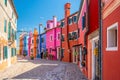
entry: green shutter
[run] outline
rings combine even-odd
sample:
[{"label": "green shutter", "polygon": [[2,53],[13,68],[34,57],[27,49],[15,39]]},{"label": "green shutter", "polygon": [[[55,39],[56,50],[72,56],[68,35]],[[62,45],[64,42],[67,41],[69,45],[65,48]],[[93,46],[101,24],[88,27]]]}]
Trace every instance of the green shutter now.
[{"label": "green shutter", "polygon": [[7,22],[8,21],[4,20],[4,32],[6,32],[6,30],[7,24],[6,26]]},{"label": "green shutter", "polygon": [[5,50],[6,52],[6,58],[7,60],[8,56],[7,45]]},{"label": "green shutter", "polygon": [[16,32],[15,30],[15,41],[17,39]]},{"label": "green shutter", "polygon": [[11,30],[11,23],[9,21],[8,26],[8,40],[10,40],[10,36]]},{"label": "green shutter", "polygon": [[7,7],[7,0],[4,0],[4,3]]},{"label": "green shutter", "polygon": [[4,59],[7,59],[8,57],[8,55],[7,46],[4,46],[3,50],[4,48]]}]

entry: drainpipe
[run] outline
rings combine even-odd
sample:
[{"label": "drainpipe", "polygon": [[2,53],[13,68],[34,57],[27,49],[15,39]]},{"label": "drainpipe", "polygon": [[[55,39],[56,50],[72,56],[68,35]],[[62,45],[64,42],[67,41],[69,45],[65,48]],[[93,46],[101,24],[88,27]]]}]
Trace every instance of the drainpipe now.
[{"label": "drainpipe", "polygon": [[99,2],[99,14],[98,12],[99,16],[99,48],[98,46],[99,50],[99,64],[100,72],[99,70],[100,74],[100,80],[102,80],[102,0],[98,0]]}]

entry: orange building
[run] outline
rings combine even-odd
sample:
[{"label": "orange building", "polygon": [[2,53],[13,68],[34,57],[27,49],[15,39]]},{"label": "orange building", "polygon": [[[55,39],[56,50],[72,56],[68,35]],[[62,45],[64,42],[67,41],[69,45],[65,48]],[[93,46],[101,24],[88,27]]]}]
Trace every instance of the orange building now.
[{"label": "orange building", "polygon": [[38,32],[36,28],[34,30],[33,36],[31,38],[31,43],[30,54],[33,54],[34,58],[38,57],[37,56],[38,51],[37,50],[38,45],[37,40],[38,42],[37,38],[38,40]]},{"label": "orange building", "polygon": [[75,62],[76,63],[78,61],[77,54],[74,54],[78,51],[76,51],[77,49],[73,46],[78,44],[77,37],[78,39],[78,33],[77,35],[78,31],[77,24],[77,20],[78,12],[75,13],[70,15],[70,10],[71,4],[70,3],[66,3],[64,7],[65,11],[65,17],[62,21],[61,19],[61,28],[62,26],[61,31],[62,34],[61,38],[62,42],[61,43],[61,49],[62,47],[61,51],[62,61],[69,62]]}]

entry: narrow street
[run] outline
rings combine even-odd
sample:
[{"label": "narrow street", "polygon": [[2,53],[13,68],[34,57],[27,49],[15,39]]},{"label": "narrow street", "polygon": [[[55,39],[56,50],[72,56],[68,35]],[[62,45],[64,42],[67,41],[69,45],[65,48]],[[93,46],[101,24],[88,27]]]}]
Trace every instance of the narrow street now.
[{"label": "narrow street", "polygon": [[20,59],[19,58],[18,62],[5,70],[0,72],[0,80],[6,79],[4,80],[15,79],[28,79],[32,80],[30,79],[39,80],[87,80],[80,70],[79,70],[78,66],[72,63],[68,63],[56,61],[44,60],[36,59],[36,60]]}]

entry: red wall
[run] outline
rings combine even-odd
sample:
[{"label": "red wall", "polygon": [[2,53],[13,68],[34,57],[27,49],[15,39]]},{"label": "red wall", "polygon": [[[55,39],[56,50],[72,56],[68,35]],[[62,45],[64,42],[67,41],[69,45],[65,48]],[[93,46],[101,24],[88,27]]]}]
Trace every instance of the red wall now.
[{"label": "red wall", "polygon": [[98,21],[99,23],[98,19],[99,15],[98,17],[98,8],[99,10],[98,5],[98,0],[90,0],[89,7],[89,34],[93,32],[97,29],[98,29]]},{"label": "red wall", "polygon": [[[120,80],[120,6],[112,12],[108,17],[103,20],[103,80]],[[119,26],[118,27],[118,51],[106,51],[107,45],[107,27],[108,27],[113,24],[116,23],[117,21]]]}]

